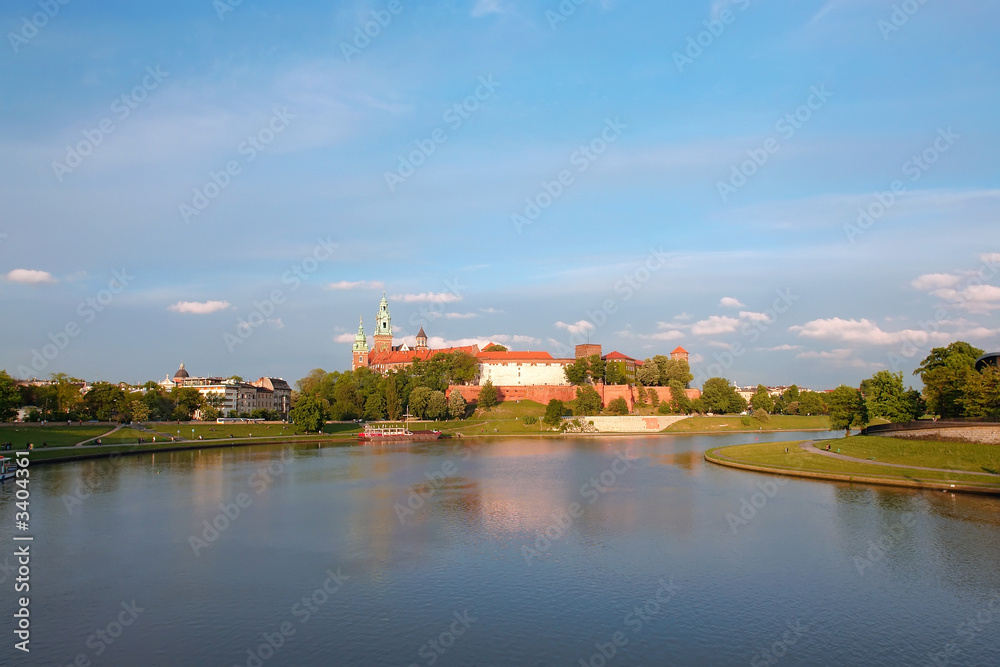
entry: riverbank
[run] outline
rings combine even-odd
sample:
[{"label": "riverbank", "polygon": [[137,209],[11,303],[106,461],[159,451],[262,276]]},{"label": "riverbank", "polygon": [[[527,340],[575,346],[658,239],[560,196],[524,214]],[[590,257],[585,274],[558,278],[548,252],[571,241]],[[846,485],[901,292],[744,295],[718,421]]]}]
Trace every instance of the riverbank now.
[{"label": "riverbank", "polygon": [[854,436],[845,439],[821,441],[823,445],[830,445],[831,451],[819,450],[815,441],[757,443],[708,449],[704,455],[706,460],[715,464],[749,471],[822,480],[973,493],[1000,494],[1000,447],[967,443],[922,442],[923,447],[914,449],[890,438]]}]

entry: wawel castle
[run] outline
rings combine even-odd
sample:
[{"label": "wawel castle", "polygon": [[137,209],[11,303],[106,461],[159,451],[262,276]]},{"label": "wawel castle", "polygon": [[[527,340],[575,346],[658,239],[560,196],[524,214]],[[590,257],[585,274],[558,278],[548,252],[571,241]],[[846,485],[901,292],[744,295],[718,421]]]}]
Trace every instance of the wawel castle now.
[{"label": "wawel castle", "polygon": [[[643,362],[616,351],[602,356],[600,345],[585,344],[576,346],[576,358],[555,358],[545,351],[482,351],[478,345],[435,349],[429,348],[423,326],[416,336],[415,346],[411,348],[405,343],[393,346],[393,333],[388,303],[384,294],[379,305],[371,348],[361,320],[352,350],[352,369],[367,368],[383,374],[409,366],[415,360],[427,360],[439,353],[464,352],[477,358],[479,370],[476,386],[489,381],[497,387],[551,387],[568,385],[564,369],[578,358],[596,355],[609,363],[620,364],[623,375],[633,385],[636,370]],[[671,358],[688,360],[688,352],[679,346],[671,354]]]}]

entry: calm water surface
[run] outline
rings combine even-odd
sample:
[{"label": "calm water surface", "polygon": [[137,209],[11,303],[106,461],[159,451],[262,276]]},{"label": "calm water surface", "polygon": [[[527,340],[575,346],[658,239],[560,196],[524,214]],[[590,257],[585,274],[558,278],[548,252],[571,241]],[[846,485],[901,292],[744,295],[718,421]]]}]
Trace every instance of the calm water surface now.
[{"label": "calm water surface", "polygon": [[[705,448],[754,440],[755,435],[465,440],[373,447],[266,446],[151,455],[32,468],[31,655],[14,651],[12,634],[14,487],[0,488],[4,638],[0,663],[14,665],[462,665],[999,665],[1000,659],[1000,499],[776,478],[712,466],[701,458]],[[817,434],[759,435],[761,440],[800,439]]]}]

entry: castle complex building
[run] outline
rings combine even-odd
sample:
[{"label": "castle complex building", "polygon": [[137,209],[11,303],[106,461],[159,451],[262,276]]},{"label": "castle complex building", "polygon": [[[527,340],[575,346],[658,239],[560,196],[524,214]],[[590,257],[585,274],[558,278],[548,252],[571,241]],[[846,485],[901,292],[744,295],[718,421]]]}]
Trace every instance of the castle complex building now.
[{"label": "castle complex building", "polygon": [[425,361],[437,354],[463,352],[475,356],[479,353],[479,345],[433,349],[428,347],[427,336],[422,326],[416,336],[415,345],[412,349],[404,342],[397,346],[393,346],[393,333],[390,313],[387,300],[384,293],[379,305],[374,334],[372,338],[372,347],[369,348],[362,317],[359,322],[359,326],[352,349],[352,370],[367,368],[383,374],[409,366],[415,360]]}]

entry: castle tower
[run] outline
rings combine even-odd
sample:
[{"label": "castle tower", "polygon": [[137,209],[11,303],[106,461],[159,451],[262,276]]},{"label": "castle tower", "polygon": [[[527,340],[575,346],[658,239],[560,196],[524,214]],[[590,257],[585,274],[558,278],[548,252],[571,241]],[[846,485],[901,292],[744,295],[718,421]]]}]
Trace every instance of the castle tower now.
[{"label": "castle tower", "polygon": [[374,351],[391,351],[393,334],[391,324],[391,318],[385,293],[380,302],[378,315],[376,321],[375,331],[373,337],[373,347]]},{"label": "castle tower", "polygon": [[424,331],[422,325],[416,337],[416,341],[415,350],[420,351],[427,350],[428,348],[427,337]]},{"label": "castle tower", "polygon": [[368,356],[369,351],[363,325],[363,317],[359,321],[359,327],[352,350],[352,370],[362,367],[368,367],[369,363]]}]

